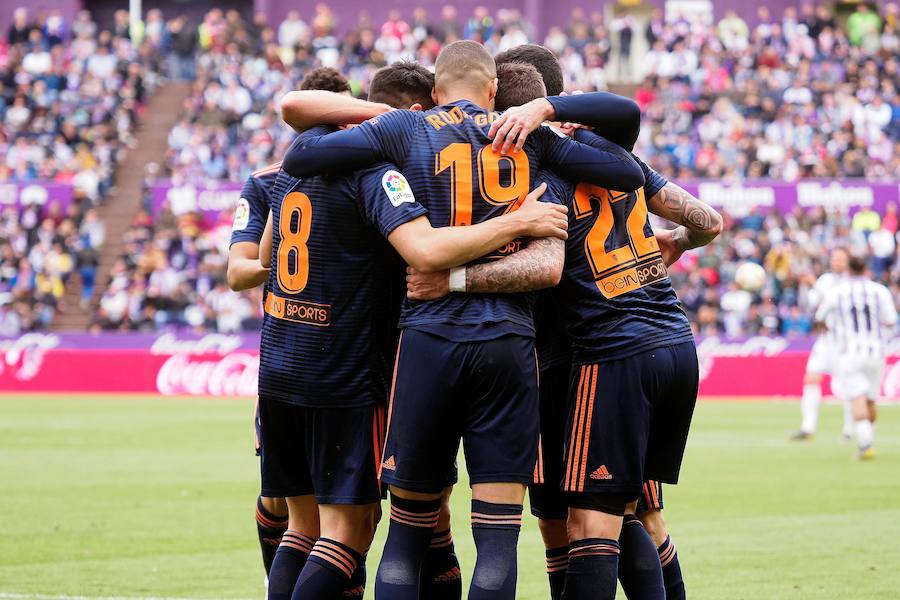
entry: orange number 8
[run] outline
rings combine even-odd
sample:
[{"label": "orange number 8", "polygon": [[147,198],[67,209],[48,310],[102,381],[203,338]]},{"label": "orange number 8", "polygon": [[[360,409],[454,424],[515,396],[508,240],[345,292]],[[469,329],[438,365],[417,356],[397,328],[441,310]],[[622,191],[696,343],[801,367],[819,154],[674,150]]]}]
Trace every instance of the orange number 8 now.
[{"label": "orange number 8", "polygon": [[[291,294],[300,293],[307,285],[309,273],[309,252],[307,244],[311,231],[312,209],[310,199],[304,194],[300,192],[291,192],[283,199],[279,220],[280,241],[278,247],[277,259],[278,263],[277,274],[278,284],[284,292]],[[291,271],[289,259],[291,253],[295,253],[294,272]],[[294,213],[298,213],[296,229],[291,228]]]}]

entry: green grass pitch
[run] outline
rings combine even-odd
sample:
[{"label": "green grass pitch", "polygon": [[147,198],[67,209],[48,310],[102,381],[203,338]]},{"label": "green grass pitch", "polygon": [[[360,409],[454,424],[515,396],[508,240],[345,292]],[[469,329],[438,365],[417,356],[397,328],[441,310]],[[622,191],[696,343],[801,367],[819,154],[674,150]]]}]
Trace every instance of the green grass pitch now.
[{"label": "green grass pitch", "polygon": [[[251,599],[264,597],[262,569],[255,540],[254,503],[257,491],[257,459],[252,455],[251,401],[239,400],[122,397],[0,396],[0,599],[112,596]],[[667,518],[681,558],[691,599],[887,599],[900,597],[900,569],[895,548],[900,537],[900,408],[883,407],[878,428],[878,457],[873,463],[856,463],[852,446],[839,444],[840,408],[826,405],[818,438],[810,443],[791,443],[786,438],[799,421],[797,404],[702,402],[698,407],[680,486],[666,488]],[[535,520],[527,517],[520,546],[519,599],[547,599],[542,547]],[[460,484],[454,502],[454,532],[464,574],[471,571],[474,553],[468,529],[468,489]],[[377,563],[385,527],[380,530],[369,559],[370,583]]]}]

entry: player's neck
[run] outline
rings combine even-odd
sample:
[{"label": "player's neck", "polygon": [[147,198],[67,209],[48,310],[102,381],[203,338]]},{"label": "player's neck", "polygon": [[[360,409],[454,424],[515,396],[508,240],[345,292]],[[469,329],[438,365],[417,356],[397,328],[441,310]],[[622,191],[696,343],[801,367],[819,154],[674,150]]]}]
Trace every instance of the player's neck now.
[{"label": "player's neck", "polygon": [[444,105],[463,100],[466,100],[475,104],[487,111],[492,110],[492,103],[490,95],[487,91],[476,91],[469,88],[461,87],[456,88],[451,88],[438,93],[438,100],[441,105]]}]

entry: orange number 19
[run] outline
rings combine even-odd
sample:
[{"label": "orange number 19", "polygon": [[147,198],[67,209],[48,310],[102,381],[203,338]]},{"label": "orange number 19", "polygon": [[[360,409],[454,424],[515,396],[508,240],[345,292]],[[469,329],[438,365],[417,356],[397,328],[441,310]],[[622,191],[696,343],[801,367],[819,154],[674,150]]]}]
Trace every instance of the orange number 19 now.
[{"label": "orange number 19", "polygon": [[[515,210],[528,193],[529,181],[529,164],[527,160],[516,160],[514,156],[497,153],[489,146],[482,147],[477,154],[477,167],[473,172],[472,145],[468,143],[451,143],[436,155],[435,166],[435,176],[449,169],[451,181],[451,208],[450,225],[455,226],[471,225],[473,206],[473,176],[478,178],[480,194],[484,200],[494,205],[507,206],[507,210]],[[510,179],[508,185],[503,185],[500,176],[500,165],[504,162],[508,164],[510,171]]]}]

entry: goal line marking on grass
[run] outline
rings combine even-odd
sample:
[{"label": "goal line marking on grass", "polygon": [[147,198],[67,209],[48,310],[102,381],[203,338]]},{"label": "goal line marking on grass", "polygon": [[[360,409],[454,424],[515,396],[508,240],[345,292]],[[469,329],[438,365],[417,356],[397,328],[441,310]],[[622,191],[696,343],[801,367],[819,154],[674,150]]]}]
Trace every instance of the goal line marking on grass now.
[{"label": "goal line marking on grass", "polygon": [[[200,600],[196,598],[187,598],[156,596],[99,596],[65,595],[33,594],[0,592],[0,600]],[[244,600],[242,599],[223,599],[226,600]]]}]

